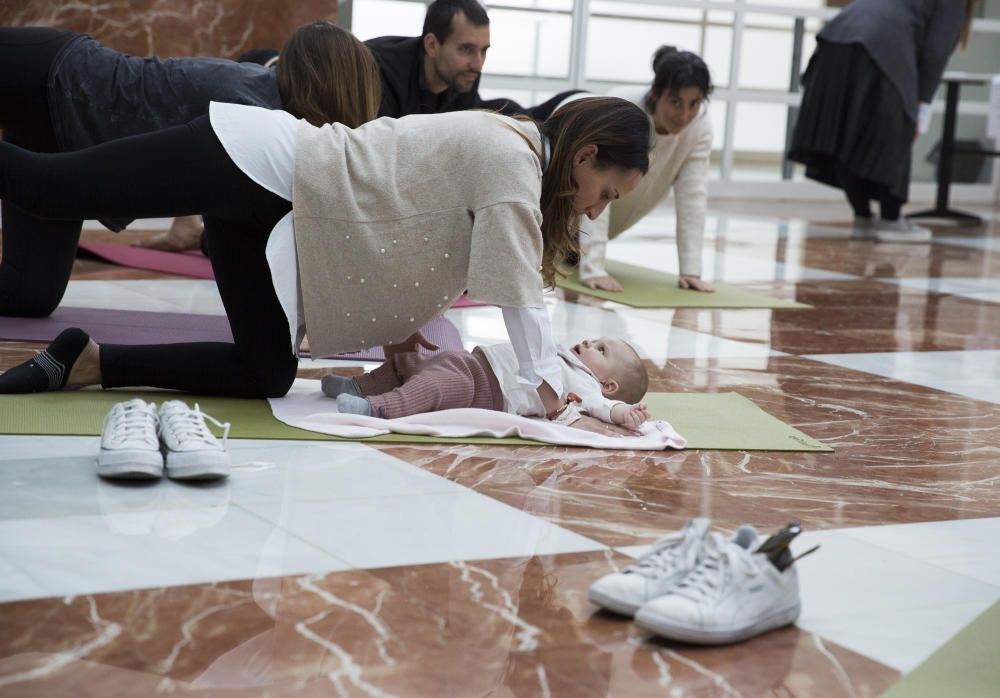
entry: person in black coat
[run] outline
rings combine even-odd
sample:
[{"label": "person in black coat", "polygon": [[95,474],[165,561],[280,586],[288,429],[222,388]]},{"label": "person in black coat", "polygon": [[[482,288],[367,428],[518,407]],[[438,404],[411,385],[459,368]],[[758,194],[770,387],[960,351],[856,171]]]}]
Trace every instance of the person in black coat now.
[{"label": "person in black coat", "polygon": [[[817,47],[803,76],[804,94],[788,157],[806,166],[806,177],[843,189],[855,215],[855,235],[880,241],[926,242],[931,239],[931,230],[915,225],[899,214],[908,197],[912,141],[916,138],[919,111],[928,110],[951,53],[968,38],[975,0],[854,0],[825,26],[817,37]],[[881,218],[873,217],[870,200],[879,200]]]}]

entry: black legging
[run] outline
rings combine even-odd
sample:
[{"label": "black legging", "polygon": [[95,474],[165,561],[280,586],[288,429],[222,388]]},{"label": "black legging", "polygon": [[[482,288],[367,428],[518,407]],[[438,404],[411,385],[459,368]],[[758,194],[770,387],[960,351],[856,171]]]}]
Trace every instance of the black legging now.
[{"label": "black legging", "polygon": [[[11,201],[4,201],[2,207],[3,257],[0,263],[0,315],[35,317],[46,317],[59,305],[70,277],[83,220],[47,220],[31,214]],[[63,45],[76,35],[49,28],[0,28],[0,125],[4,140],[36,152],[58,152],[58,146],[49,112],[46,86],[51,64]],[[45,245],[37,244],[43,238]]]},{"label": "black legging", "polygon": [[192,343],[142,346],[102,345],[100,361],[104,387],[147,386],[237,397],[271,397],[285,395],[295,376],[298,361],[292,352],[286,317],[275,294],[265,255],[266,242],[275,223],[291,210],[291,203],[257,185],[234,165],[213,131],[206,115],[186,125],[114,141],[71,153],[37,154],[0,142],[0,198],[16,202],[27,211],[55,219],[132,218],[203,214],[213,270],[236,343]]},{"label": "black legging", "polygon": [[870,200],[879,200],[881,218],[888,221],[893,221],[899,218],[902,207],[905,202],[889,193],[889,185],[865,179],[852,174],[841,166],[839,174],[842,187],[855,215],[859,217],[868,218],[872,216]]}]

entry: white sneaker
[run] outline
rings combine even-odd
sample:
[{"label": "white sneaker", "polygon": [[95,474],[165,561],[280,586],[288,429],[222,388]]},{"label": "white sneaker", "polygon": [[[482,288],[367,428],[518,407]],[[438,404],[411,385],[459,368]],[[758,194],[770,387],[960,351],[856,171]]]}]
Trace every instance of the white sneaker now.
[{"label": "white sneaker", "polygon": [[718,533],[711,533],[706,540],[704,557],[700,565],[669,594],[649,601],[638,610],[635,619],[637,626],[668,639],[701,644],[722,644],[740,641],[792,623],[798,618],[801,609],[796,568],[792,563],[782,572],[763,554],[752,553],[760,544],[756,531],[744,525],[731,540]]},{"label": "white sneaker", "polygon": [[620,572],[608,574],[594,582],[589,588],[588,597],[591,602],[606,609],[631,617],[645,603],[651,599],[667,593],[683,580],[696,566],[700,561],[705,538],[709,530],[710,520],[703,518],[692,518],[682,530],[663,537],[654,544],[650,551]]},{"label": "white sneaker", "polygon": [[98,459],[97,473],[102,477],[113,478],[152,479],[162,477],[164,462],[157,436],[158,415],[155,405],[138,398],[115,404],[105,418],[101,436],[101,447]]},{"label": "white sneaker", "polygon": [[[230,457],[224,446],[231,426],[228,422],[224,424],[201,412],[198,403],[193,410],[180,400],[165,401],[160,408],[160,437],[166,453],[165,462],[167,474],[172,479],[214,479],[228,477],[231,467]],[[206,418],[225,430],[222,442],[208,429],[205,423]]]},{"label": "white sneaker", "polygon": [[909,218],[901,217],[894,221],[880,220],[874,229],[874,238],[880,242],[894,242],[917,243],[928,242],[932,240],[932,231],[925,227],[914,224]]}]

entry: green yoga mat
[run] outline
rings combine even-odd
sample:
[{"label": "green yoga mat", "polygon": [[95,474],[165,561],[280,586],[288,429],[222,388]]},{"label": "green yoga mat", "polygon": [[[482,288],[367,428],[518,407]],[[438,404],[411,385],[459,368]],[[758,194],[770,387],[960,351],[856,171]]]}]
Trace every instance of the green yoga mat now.
[{"label": "green yoga mat", "polygon": [[[0,396],[0,434],[75,435],[99,435],[105,415],[116,402],[138,397],[155,402],[171,399],[182,399],[192,405],[197,402],[206,413],[223,422],[232,422],[230,438],[289,439],[343,441],[336,437],[291,427],[274,418],[267,401],[193,396],[161,391],[105,391],[89,389],[73,392]],[[764,412],[751,401],[736,393],[648,393],[646,400],[654,417],[666,420],[687,439],[689,449],[724,450],[824,451],[833,450]],[[368,438],[363,441],[409,443],[453,443],[495,445],[543,445],[538,442],[514,438],[471,437],[459,439],[399,434],[390,434]]]},{"label": "green yoga mat", "polygon": [[1000,603],[997,603],[978,617],[916,668],[883,694],[883,698],[938,698],[954,696],[964,698],[996,698],[1000,693],[1000,628]]},{"label": "green yoga mat", "polygon": [[578,270],[563,270],[570,274],[556,283],[564,289],[640,308],[742,308],[800,309],[813,307],[806,304],[771,297],[713,281],[714,293],[705,293],[677,288],[678,277],[667,273],[614,261],[607,261],[607,271],[625,286],[623,292],[613,292],[591,289],[581,284]]}]

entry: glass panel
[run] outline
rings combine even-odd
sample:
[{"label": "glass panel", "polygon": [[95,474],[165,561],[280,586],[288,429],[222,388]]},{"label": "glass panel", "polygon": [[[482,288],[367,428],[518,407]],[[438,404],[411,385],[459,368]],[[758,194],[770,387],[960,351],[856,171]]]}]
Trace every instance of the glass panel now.
[{"label": "glass panel", "polygon": [[491,15],[495,9],[512,8],[519,8],[568,12],[572,12],[573,6],[573,0],[503,0],[502,2],[496,3],[491,3],[488,8]]},{"label": "glass panel", "polygon": [[754,13],[747,13],[745,16],[745,28],[771,28],[792,30],[794,23],[794,18],[786,15],[774,15]]},{"label": "glass panel", "polygon": [[373,37],[394,35],[403,36],[419,36],[422,28],[426,8],[422,3],[396,0],[355,0],[352,10],[352,33],[363,41]]},{"label": "glass panel", "polygon": [[[921,135],[914,144],[912,164],[912,180],[919,182],[936,182],[936,153],[943,131],[943,113],[936,113],[933,117],[928,133]],[[967,184],[988,184],[992,183],[993,158],[975,155],[956,155],[953,160],[953,182]],[[986,136],[987,116],[975,114],[959,114],[956,129],[956,140],[961,142],[957,145],[995,151],[997,143]]]},{"label": "glass panel", "polygon": [[491,46],[485,68],[487,72],[495,74],[549,77],[567,77],[569,73],[571,26],[571,16],[559,13],[543,13],[514,10],[493,9],[490,13],[491,23]]},{"label": "glass panel", "polygon": [[765,181],[775,181],[781,179],[781,165],[785,144],[787,106],[782,104],[754,103],[742,102],[736,105],[734,139],[734,180]]},{"label": "glass panel", "polygon": [[718,87],[728,87],[732,47],[733,32],[731,28],[713,27],[709,26],[706,31],[705,42],[705,49],[703,57],[710,70],[713,83]]},{"label": "glass panel", "polygon": [[663,5],[658,5],[622,2],[615,0],[593,0],[589,5],[590,16],[599,15],[606,15],[687,21],[698,23],[702,21],[703,11],[699,9],[671,7]]},{"label": "glass panel", "polygon": [[791,67],[792,45],[793,35],[791,31],[765,30],[756,30],[746,29],[743,34],[743,42],[739,70],[739,88],[787,91]]},{"label": "glass panel", "polygon": [[698,52],[701,41],[701,26],[652,21],[605,18],[590,18],[585,73],[587,79],[632,82],[651,82],[652,72],[650,65],[652,54],[660,45],[667,44]]},{"label": "glass panel", "polygon": [[718,181],[721,177],[721,153],[724,145],[725,129],[725,121],[728,104],[720,100],[713,100],[708,103],[709,115],[712,123],[713,135],[713,143],[709,171],[709,178]]}]

